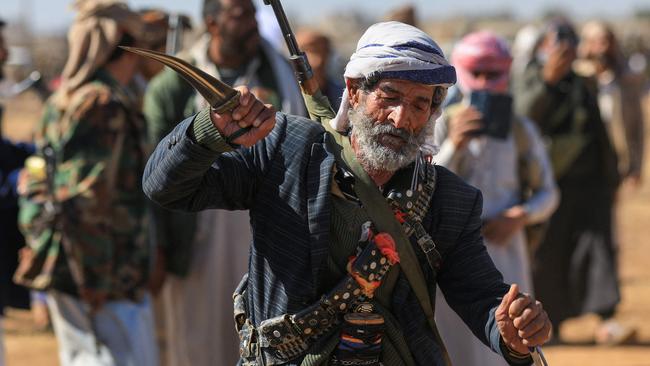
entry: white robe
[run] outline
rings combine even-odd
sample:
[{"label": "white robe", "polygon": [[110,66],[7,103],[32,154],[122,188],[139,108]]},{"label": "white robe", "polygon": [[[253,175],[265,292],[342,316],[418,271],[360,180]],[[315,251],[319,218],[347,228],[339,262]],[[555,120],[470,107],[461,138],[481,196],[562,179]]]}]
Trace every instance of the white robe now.
[{"label": "white robe", "polygon": [[238,338],[235,331],[233,316],[232,294],[241,277],[247,270],[249,249],[251,237],[248,212],[242,211],[207,210],[198,213],[197,229],[190,270],[186,278],[168,276],[162,295],[165,306],[165,326],[167,330],[167,365],[172,366],[180,366],[235,365],[238,359]]}]

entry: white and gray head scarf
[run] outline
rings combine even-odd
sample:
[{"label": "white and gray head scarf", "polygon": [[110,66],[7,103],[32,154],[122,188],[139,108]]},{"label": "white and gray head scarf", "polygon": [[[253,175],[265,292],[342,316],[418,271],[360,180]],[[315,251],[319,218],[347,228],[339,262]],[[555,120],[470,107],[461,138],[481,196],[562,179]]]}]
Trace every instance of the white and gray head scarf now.
[{"label": "white and gray head scarf", "polygon": [[[407,80],[430,85],[438,85],[446,88],[456,83],[456,73],[454,67],[449,64],[440,48],[432,38],[418,28],[399,22],[391,21],[378,23],[370,26],[360,39],[355,52],[346,66],[344,74],[345,79],[382,78],[387,78]],[[335,118],[330,122],[333,128],[339,131],[346,131],[349,125],[348,115],[349,109],[348,91],[346,87],[343,93],[341,105]],[[439,111],[430,117],[435,121],[439,116]]]}]

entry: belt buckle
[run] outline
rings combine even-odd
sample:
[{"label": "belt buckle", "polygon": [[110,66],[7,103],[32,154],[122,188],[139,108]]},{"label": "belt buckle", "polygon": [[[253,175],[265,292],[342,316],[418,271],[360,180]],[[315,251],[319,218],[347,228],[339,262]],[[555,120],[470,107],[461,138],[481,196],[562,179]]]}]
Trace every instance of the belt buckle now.
[{"label": "belt buckle", "polygon": [[293,322],[290,316],[285,314],[274,318],[268,319],[262,322],[259,327],[260,337],[265,339],[265,345],[267,342],[275,357],[285,362],[297,358],[306,352],[309,347]]},{"label": "belt buckle", "polygon": [[435,243],[432,239],[427,233],[426,235],[418,239],[418,244],[419,242],[420,246],[424,253],[428,253],[436,249],[436,247]]},{"label": "belt buckle", "polygon": [[354,313],[374,313],[374,306],[375,305],[370,302],[363,302],[359,303],[355,306]]}]

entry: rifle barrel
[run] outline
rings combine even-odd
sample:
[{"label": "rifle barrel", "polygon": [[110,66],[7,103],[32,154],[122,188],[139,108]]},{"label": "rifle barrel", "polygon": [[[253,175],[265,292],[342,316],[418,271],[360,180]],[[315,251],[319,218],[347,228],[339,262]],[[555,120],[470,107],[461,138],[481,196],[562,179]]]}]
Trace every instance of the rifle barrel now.
[{"label": "rifle barrel", "polygon": [[298,45],[296,41],[285,13],[283,8],[278,0],[268,0],[273,10],[278,21],[279,25],[284,37],[291,56],[296,56],[301,54]]},{"label": "rifle barrel", "polygon": [[315,95],[319,88],[318,84],[313,77],[313,72],[305,53],[301,51],[292,30],[281,3],[280,0],[264,0],[265,5],[271,5],[281,30],[290,54],[289,60],[292,64],[297,79],[303,92],[309,95]]}]

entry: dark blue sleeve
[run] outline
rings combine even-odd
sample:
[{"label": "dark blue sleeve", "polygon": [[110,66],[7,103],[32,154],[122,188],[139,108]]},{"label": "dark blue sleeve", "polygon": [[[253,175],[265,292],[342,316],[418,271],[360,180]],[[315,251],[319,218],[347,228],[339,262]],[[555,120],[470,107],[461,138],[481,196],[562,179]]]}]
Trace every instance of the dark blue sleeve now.
[{"label": "dark blue sleeve", "polygon": [[275,129],[264,139],[251,148],[243,148],[225,153],[212,150],[195,142],[192,137],[192,124],[194,117],[190,117],[178,125],[171,133],[161,140],[147,163],[143,178],[143,188],[146,195],[155,202],[165,208],[192,212],[214,208],[234,210],[249,209],[253,203],[257,185],[271,162],[281,136],[285,134],[286,118],[283,114],[277,113]]},{"label": "dark blue sleeve", "polygon": [[24,163],[25,159],[36,152],[33,144],[27,143],[14,143],[6,139],[2,139],[0,142],[0,169],[4,172],[22,168]]}]

